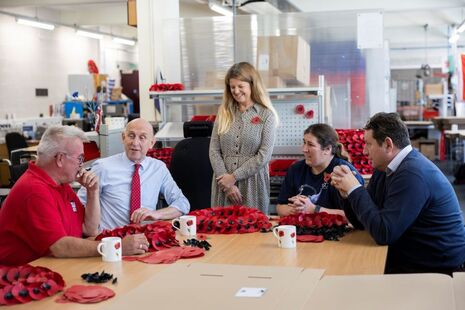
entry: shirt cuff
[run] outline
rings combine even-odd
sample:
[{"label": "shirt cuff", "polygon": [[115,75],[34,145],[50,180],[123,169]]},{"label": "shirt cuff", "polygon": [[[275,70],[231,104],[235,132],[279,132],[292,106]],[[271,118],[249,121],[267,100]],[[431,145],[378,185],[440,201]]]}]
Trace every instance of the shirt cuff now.
[{"label": "shirt cuff", "polygon": [[356,189],[362,186],[361,184],[356,184],[358,185],[354,185],[347,193],[347,197],[348,196]]}]

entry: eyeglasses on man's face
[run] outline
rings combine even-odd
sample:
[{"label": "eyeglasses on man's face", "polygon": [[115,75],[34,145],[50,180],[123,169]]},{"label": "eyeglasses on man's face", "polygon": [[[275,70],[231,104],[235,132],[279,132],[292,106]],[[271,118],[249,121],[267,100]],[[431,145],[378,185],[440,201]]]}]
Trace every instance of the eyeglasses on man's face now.
[{"label": "eyeglasses on man's face", "polygon": [[65,152],[58,152],[57,155],[54,157],[58,156],[59,153],[60,155],[60,153],[64,155],[68,158],[70,158],[78,161],[79,165],[82,165],[83,164],[85,159],[84,154],[80,154],[78,157],[74,157]]}]

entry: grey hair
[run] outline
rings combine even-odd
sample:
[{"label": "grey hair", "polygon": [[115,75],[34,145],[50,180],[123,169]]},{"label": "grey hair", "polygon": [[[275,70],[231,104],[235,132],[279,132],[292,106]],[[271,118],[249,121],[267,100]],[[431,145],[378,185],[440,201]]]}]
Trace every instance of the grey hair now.
[{"label": "grey hair", "polygon": [[88,142],[88,139],[85,134],[81,129],[74,126],[55,125],[48,128],[43,135],[38,146],[37,150],[39,158],[43,157],[50,158],[55,156],[58,152],[62,151],[63,144],[63,140],[69,138],[79,138],[83,142]]}]

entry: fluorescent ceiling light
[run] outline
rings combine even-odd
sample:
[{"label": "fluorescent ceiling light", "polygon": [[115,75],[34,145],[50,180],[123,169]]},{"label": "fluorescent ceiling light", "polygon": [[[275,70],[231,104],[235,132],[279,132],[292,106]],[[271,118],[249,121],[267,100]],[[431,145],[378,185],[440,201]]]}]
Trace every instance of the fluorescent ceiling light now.
[{"label": "fluorescent ceiling light", "polygon": [[78,35],[87,37],[96,39],[100,39],[99,40],[103,38],[103,35],[98,33],[92,32],[81,30],[77,30],[76,33]]},{"label": "fluorescent ceiling light", "polygon": [[210,3],[212,4],[209,4],[210,9],[220,14],[227,16],[233,16],[233,12],[230,10],[224,7],[214,3]]},{"label": "fluorescent ceiling light", "polygon": [[457,34],[452,35],[449,39],[449,43],[453,44],[457,42],[460,36]]},{"label": "fluorescent ceiling light", "polygon": [[33,20],[21,18],[17,18],[17,23],[20,24],[34,27],[49,30],[54,30],[55,26],[55,25],[48,23],[41,22]]},{"label": "fluorescent ceiling light", "polygon": [[114,37],[113,40],[115,42],[121,44],[127,45],[134,46],[136,42],[133,40],[127,39],[116,37]]},{"label": "fluorescent ceiling light", "polygon": [[465,21],[463,22],[459,25],[459,26],[456,31],[458,32],[456,33],[462,33],[465,29]]}]

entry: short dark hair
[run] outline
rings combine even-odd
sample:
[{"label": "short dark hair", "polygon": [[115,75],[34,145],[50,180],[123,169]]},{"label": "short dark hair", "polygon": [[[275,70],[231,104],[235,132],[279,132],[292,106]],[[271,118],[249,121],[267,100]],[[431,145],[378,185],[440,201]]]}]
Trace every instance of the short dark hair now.
[{"label": "short dark hair", "polygon": [[311,124],[304,132],[304,136],[306,134],[311,134],[316,138],[322,149],[331,146],[332,151],[332,155],[334,155],[347,161],[347,156],[342,155],[342,146],[339,142],[339,138],[337,132],[330,126],[323,123]]},{"label": "short dark hair", "polygon": [[393,143],[397,148],[401,149],[405,147],[410,144],[410,140],[408,131],[407,127],[400,117],[398,113],[391,113],[379,112],[371,117],[365,125],[364,130],[372,130],[373,137],[377,142],[380,146],[385,140],[388,137],[392,139]]}]

